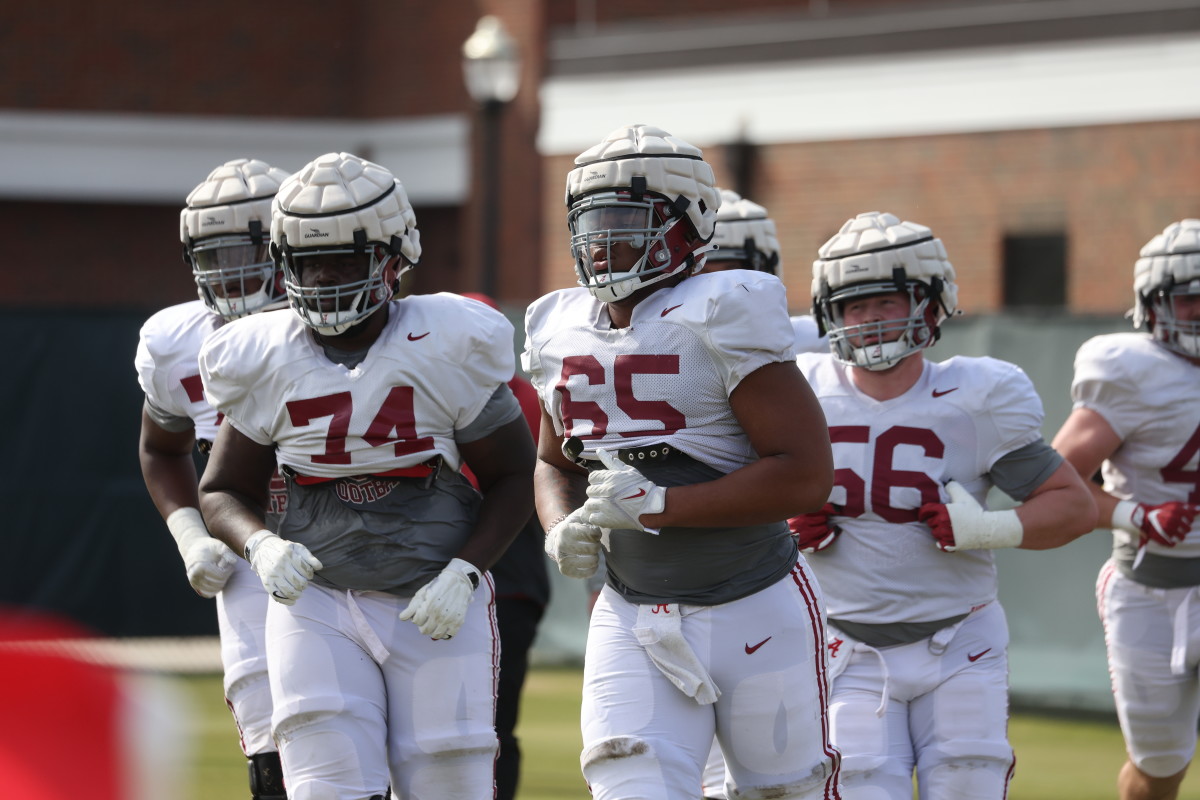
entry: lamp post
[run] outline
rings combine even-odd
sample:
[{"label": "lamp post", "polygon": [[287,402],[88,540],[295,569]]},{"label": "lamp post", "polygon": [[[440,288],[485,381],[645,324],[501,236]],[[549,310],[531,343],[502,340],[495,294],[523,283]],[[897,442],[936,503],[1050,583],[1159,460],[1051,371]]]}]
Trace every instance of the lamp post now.
[{"label": "lamp post", "polygon": [[480,243],[481,293],[494,297],[496,290],[496,260],[499,207],[499,122],[502,108],[516,96],[519,85],[519,60],[515,41],[497,17],[489,15],[480,19],[475,30],[463,45],[463,66],[466,89],[481,111],[481,137],[482,219]]}]

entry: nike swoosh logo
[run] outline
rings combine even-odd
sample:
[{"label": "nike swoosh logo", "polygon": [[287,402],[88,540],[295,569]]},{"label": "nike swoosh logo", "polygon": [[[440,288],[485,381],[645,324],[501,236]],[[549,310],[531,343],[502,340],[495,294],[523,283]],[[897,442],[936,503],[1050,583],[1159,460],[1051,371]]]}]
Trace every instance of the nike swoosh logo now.
[{"label": "nike swoosh logo", "polygon": [[969,661],[973,663],[983,656],[990,652],[991,648],[989,648],[977,654],[968,654],[967,657]]},{"label": "nike swoosh logo", "polygon": [[773,637],[768,637],[757,644],[752,646],[748,644],[745,645],[745,650],[746,654],[753,654]]},{"label": "nike swoosh logo", "polygon": [[624,500],[629,500],[636,499],[643,496],[648,492],[643,488],[636,493],[627,497],[621,499]]},{"label": "nike swoosh logo", "polygon": [[948,390],[940,391],[935,388],[932,392],[932,397],[937,398],[958,390],[959,387],[955,387]]},{"label": "nike swoosh logo", "polygon": [[1146,516],[1150,523],[1160,536],[1167,538],[1166,532],[1160,521],[1160,517],[1162,513],[1162,509],[1156,509],[1149,512]]},{"label": "nike swoosh logo", "polygon": [[429,335],[429,331],[420,335],[415,335],[410,332],[406,335],[409,341],[416,341],[424,338]]},{"label": "nike swoosh logo", "polygon": [[677,305],[669,307],[663,310],[659,316],[664,317],[672,311],[680,307],[683,304],[677,304]]}]

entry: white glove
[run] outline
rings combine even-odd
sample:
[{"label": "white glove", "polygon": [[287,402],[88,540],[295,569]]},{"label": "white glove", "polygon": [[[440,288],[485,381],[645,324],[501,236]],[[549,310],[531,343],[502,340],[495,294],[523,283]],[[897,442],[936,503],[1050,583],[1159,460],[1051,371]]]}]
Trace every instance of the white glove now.
[{"label": "white glove", "polygon": [[545,543],[545,551],[556,563],[561,573],[567,577],[584,579],[592,576],[598,569],[603,531],[598,527],[582,520],[582,509],[577,509],[559,521],[547,532]]},{"label": "white glove", "polygon": [[657,534],[659,529],[645,528],[639,520],[641,515],[660,513],[664,510],[666,489],[648,480],[633,467],[620,461],[606,450],[600,448],[596,453],[607,469],[589,472],[588,499],[582,507],[582,520],[590,524],[602,528],[645,531]]},{"label": "white glove", "polygon": [[264,529],[256,532],[246,541],[245,557],[273,599],[285,605],[293,605],[307,585],[315,572],[324,566],[303,544],[282,539],[270,531]]},{"label": "white glove", "polygon": [[971,549],[993,549],[1018,547],[1023,540],[1023,526],[1015,510],[986,511],[959,482],[949,481],[945,487],[950,497],[947,503],[928,503],[922,506],[918,512],[920,520],[930,527],[938,548],[946,552]]},{"label": "white glove", "polygon": [[238,558],[229,547],[209,534],[198,509],[191,507],[181,507],[168,516],[166,523],[177,544],[185,565],[188,580],[193,589],[202,597],[211,598],[221,591],[235,567]]},{"label": "white glove", "polygon": [[421,633],[434,639],[449,639],[459,631],[465,619],[467,608],[481,579],[481,571],[469,562],[455,557],[435,578],[417,591],[406,609],[398,615],[401,621],[411,621],[418,626]]}]

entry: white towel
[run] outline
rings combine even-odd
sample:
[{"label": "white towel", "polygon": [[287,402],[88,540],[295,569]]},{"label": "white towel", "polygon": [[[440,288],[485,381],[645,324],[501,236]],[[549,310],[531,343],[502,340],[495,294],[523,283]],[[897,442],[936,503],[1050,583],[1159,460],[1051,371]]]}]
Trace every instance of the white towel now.
[{"label": "white towel", "polygon": [[633,631],[655,665],[679,689],[702,705],[714,703],[721,693],[711,677],[683,635],[681,625],[682,617],[678,604],[639,605],[638,618]]},{"label": "white towel", "polygon": [[389,656],[390,652],[371,626],[355,600],[353,590],[346,590],[347,608],[354,627],[361,639],[360,643],[368,649],[376,663],[382,665]]}]

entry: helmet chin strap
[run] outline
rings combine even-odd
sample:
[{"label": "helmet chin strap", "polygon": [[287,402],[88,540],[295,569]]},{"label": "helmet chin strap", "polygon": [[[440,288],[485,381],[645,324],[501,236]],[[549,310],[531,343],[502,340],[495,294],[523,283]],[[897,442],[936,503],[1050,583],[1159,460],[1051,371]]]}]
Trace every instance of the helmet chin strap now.
[{"label": "helmet chin strap", "polygon": [[[333,324],[319,324],[321,311],[306,309],[312,328],[318,333],[324,336],[338,336],[350,330],[357,323],[365,321],[358,316],[360,307],[363,303],[364,295],[369,289],[365,288],[356,293],[347,310],[333,312],[334,320]],[[344,315],[350,315],[351,319],[347,321],[340,321]]]},{"label": "helmet chin strap", "polygon": [[648,259],[648,253],[644,253],[628,271],[616,273],[607,273],[608,279],[601,282],[599,275],[594,274],[587,286],[591,294],[598,300],[605,303],[618,301],[627,297],[639,288],[656,281],[649,280],[637,285],[636,280],[639,276]]},{"label": "helmet chin strap", "polygon": [[217,313],[228,320],[251,314],[263,310],[267,310],[271,307],[270,300],[270,288],[264,280],[263,285],[256,291],[249,294],[239,296],[235,299],[227,297],[214,296],[213,300]]},{"label": "helmet chin strap", "polygon": [[1200,357],[1200,335],[1192,335],[1180,333],[1176,335],[1175,343],[1179,350],[1190,357],[1195,358]]},{"label": "helmet chin strap", "polygon": [[852,349],[852,355],[856,366],[872,371],[881,371],[889,368],[899,363],[905,357],[913,352],[908,344],[902,339],[894,341]]}]

